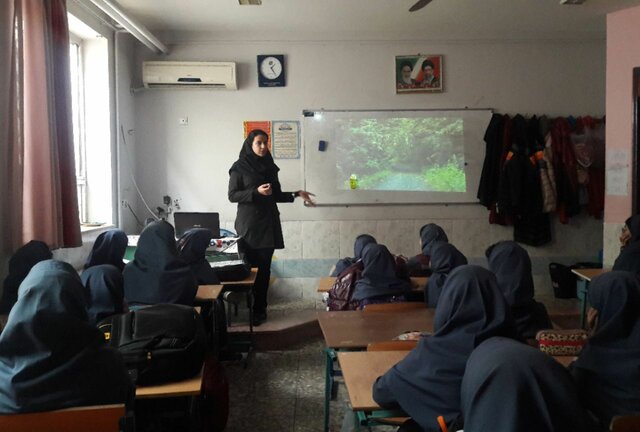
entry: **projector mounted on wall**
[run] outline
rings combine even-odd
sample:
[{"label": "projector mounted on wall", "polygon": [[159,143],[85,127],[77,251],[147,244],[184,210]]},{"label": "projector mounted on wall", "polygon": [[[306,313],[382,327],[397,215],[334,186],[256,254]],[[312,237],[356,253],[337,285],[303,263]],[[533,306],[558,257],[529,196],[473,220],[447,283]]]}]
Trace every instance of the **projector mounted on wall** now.
[{"label": "projector mounted on wall", "polygon": [[560,4],[563,5],[578,5],[582,4],[587,0],[560,0]]}]

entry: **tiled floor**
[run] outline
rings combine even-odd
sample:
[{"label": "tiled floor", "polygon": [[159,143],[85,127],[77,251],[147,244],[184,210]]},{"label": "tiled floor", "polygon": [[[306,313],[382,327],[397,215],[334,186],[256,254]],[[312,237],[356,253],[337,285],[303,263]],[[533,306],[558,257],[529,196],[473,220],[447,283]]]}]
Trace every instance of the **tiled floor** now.
[{"label": "tiled floor", "polygon": [[[241,364],[226,364],[225,368],[230,384],[230,409],[228,425],[225,431],[232,432],[276,432],[285,431],[306,432],[323,431],[324,376],[324,343],[320,338],[285,351],[258,352],[252,355],[248,366],[245,370]],[[344,385],[338,384],[338,398],[331,402],[331,431],[340,431],[347,404],[347,395]]]}]

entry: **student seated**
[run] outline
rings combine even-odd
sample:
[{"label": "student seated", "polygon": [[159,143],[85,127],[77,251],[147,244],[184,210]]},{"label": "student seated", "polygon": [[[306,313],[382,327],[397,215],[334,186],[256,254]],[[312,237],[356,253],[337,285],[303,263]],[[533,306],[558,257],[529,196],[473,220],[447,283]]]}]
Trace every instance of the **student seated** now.
[{"label": "student seated", "polygon": [[607,429],[613,415],[640,414],[640,283],[633,272],[613,271],[599,276],[591,281],[588,293],[588,301],[593,309],[589,310],[589,323],[595,326],[595,331],[570,369],[578,388],[583,404],[597,416],[603,428]]},{"label": "student seated", "polygon": [[442,228],[436,224],[430,223],[421,227],[420,231],[421,245],[422,253],[408,259],[407,265],[409,276],[430,276],[431,272],[430,267],[431,246],[435,241],[448,242],[448,237]]},{"label": "student seated", "polygon": [[499,287],[508,302],[520,336],[526,339],[534,339],[539,330],[552,328],[552,324],[544,305],[534,300],[534,288],[530,258],[526,250],[514,241],[501,241],[489,247],[485,253],[489,263],[489,267],[496,276]]},{"label": "student seated", "polygon": [[192,306],[194,301],[198,286],[196,278],[188,265],[179,257],[175,240],[174,227],[162,219],[146,226],[139,237],[138,244],[133,260],[126,265],[123,273],[125,298],[129,304],[146,304],[171,303]]},{"label": "student seated", "polygon": [[616,259],[613,266],[613,270],[627,271],[631,271],[635,273],[640,273],[640,215],[636,215],[627,219],[620,235],[620,254]]},{"label": "student seated", "polygon": [[454,424],[460,415],[460,387],[468,357],[481,342],[493,336],[516,338],[515,327],[505,300],[497,287],[495,276],[489,271],[478,266],[464,265],[453,270],[445,282],[435,313],[432,336],[422,338],[416,347],[402,360],[377,380],[373,387],[373,399],[383,408],[401,407],[423,431],[435,432],[441,430],[437,420],[437,416],[443,416],[448,426]]},{"label": "student seated", "polygon": [[52,258],[52,253],[47,244],[41,241],[33,240],[18,249],[12,256],[9,261],[8,274],[4,281],[2,295],[0,302],[0,315],[8,315],[17,300],[19,287],[34,265],[40,262]]},{"label": "student seated", "polygon": [[354,258],[349,257],[343,258],[337,262],[333,271],[331,274],[332,277],[336,277],[343,273],[345,269],[353,265],[362,259],[362,252],[364,248],[367,244],[373,243],[377,243],[376,239],[372,236],[368,234],[362,234],[357,236],[354,243]]},{"label": "student seated", "polygon": [[401,279],[397,276],[395,260],[393,256],[384,245],[370,243],[363,248],[362,259],[363,269],[361,278],[357,280],[353,294],[353,300],[358,301],[360,309],[369,304],[405,301],[405,294],[409,293],[412,289],[411,284],[408,280]]},{"label": "student seated", "polygon": [[123,230],[113,229],[102,233],[98,236],[84,266],[84,270],[96,265],[108,264],[113,265],[121,271],[125,268],[123,260],[128,243],[128,238]]},{"label": "student seated", "polygon": [[17,301],[9,317],[8,323],[0,337],[0,413],[7,414],[55,410],[69,407],[125,403],[134,392],[119,351],[106,347],[103,334],[93,325],[88,322],[84,290],[79,276],[69,264],[52,260],[48,260],[35,265],[20,286]]},{"label": "student seated", "polygon": [[469,357],[461,387],[461,401],[465,432],[485,432],[489,431],[502,432],[545,432],[568,431],[585,432],[594,431],[592,422],[588,414],[580,404],[578,393],[567,370],[550,356],[528,345],[506,338],[494,337],[480,344]]},{"label": "student seated", "polygon": [[209,246],[212,238],[212,233],[209,229],[201,228],[195,228],[187,231],[183,235],[177,242],[177,246],[180,257],[189,265],[197,280],[198,284],[205,285],[212,285],[221,283],[215,271],[209,264],[205,256],[206,250]]},{"label": "student seated", "polygon": [[107,264],[91,266],[81,274],[81,281],[84,286],[87,300],[87,309],[90,323],[95,325],[104,319],[110,316],[127,312],[128,308],[124,299],[124,283],[122,272],[114,266]]},{"label": "student seated", "polygon": [[430,260],[432,273],[427,282],[425,289],[425,301],[430,308],[435,308],[442,291],[445,282],[447,277],[451,271],[460,266],[468,264],[466,257],[454,246],[446,242],[436,241],[430,246],[431,254]]}]

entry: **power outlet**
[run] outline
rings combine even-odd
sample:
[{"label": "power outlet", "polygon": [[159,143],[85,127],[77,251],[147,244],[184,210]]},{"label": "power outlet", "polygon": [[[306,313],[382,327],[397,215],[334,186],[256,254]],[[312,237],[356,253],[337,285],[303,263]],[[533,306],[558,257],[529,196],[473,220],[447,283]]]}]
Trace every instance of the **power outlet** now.
[{"label": "power outlet", "polygon": [[124,210],[125,209],[129,207],[129,204],[127,200],[123,199],[122,201],[121,199],[121,206]]},{"label": "power outlet", "polygon": [[178,121],[179,125],[183,126],[187,126],[188,124],[188,117],[183,117],[178,119],[180,120]]}]

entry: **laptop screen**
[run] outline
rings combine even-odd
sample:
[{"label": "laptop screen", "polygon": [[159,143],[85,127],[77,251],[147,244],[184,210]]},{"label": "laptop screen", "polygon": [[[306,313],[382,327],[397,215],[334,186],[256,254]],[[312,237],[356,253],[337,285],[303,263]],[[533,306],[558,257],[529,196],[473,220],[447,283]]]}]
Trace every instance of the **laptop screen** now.
[{"label": "laptop screen", "polygon": [[207,213],[185,212],[174,212],[174,217],[176,236],[180,237],[187,231],[194,228],[205,228],[211,230],[213,238],[220,238],[220,230],[219,213]]}]

